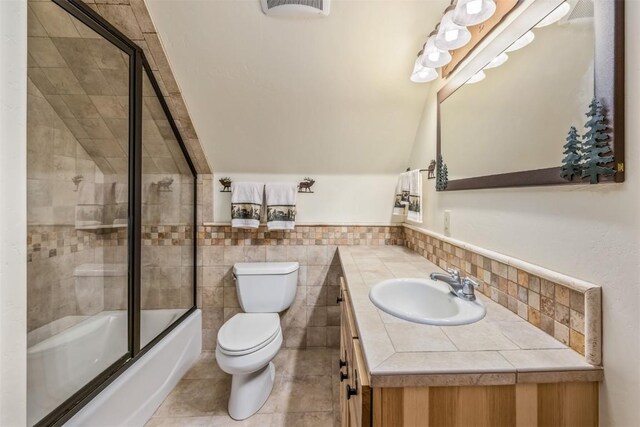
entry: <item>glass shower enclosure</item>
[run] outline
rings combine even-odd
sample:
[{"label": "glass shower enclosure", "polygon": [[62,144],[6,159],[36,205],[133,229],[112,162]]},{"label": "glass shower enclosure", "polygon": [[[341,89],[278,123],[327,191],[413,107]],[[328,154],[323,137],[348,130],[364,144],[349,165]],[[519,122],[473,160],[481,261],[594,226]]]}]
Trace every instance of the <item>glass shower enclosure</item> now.
[{"label": "glass shower enclosure", "polygon": [[82,2],[75,0],[29,0],[28,77],[28,321],[28,425],[61,425],[195,309],[195,268],[196,172],[143,51]]}]

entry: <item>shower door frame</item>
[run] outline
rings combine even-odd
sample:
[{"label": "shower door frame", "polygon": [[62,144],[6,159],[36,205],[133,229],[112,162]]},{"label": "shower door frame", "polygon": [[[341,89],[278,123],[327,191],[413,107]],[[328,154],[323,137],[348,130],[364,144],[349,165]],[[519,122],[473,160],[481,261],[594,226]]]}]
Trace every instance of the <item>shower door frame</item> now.
[{"label": "shower door frame", "polygon": [[[197,172],[147,59],[142,49],[92,9],[80,0],[50,0],[71,15],[129,55],[129,107],[128,224],[128,307],[127,311],[128,321],[127,334],[128,352],[86,384],[47,415],[36,423],[35,427],[54,426],[61,426],[102,391],[197,309]],[[193,177],[193,207],[192,230],[193,254],[193,304],[187,311],[155,337],[144,347],[140,349],[141,291],[142,208],[142,104],[143,73],[146,73],[174,134]]]}]

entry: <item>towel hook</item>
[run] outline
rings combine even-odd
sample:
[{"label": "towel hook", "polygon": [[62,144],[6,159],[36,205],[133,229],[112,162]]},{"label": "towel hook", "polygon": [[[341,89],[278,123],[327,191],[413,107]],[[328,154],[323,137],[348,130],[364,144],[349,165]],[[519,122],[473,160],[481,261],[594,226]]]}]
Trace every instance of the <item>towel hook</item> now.
[{"label": "towel hook", "polygon": [[[435,177],[436,161],[432,159],[427,169],[419,169],[419,172],[428,172],[428,179],[434,179]],[[407,167],[406,172],[408,172],[412,169],[409,167]]]},{"label": "towel hook", "polygon": [[311,188],[314,184],[316,181],[313,179],[306,177],[305,177],[303,181],[301,181],[298,185],[298,193],[314,193],[311,189]]},{"label": "towel hook", "polygon": [[219,180],[220,184],[223,186],[220,192],[231,192],[231,188],[232,181],[230,177],[224,177],[220,179]]}]

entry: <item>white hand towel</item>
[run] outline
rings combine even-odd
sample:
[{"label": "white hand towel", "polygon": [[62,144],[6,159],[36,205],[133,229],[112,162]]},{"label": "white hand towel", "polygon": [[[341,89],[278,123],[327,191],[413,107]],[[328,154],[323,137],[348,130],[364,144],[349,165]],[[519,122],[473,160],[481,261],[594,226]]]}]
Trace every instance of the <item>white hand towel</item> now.
[{"label": "white hand towel", "polygon": [[407,219],[415,222],[422,223],[422,173],[418,170],[409,171],[409,179],[410,183],[408,211]]},{"label": "white hand towel", "polygon": [[82,181],[78,187],[77,203],[75,209],[75,225],[77,229],[86,228],[95,228],[104,224],[105,208],[103,202],[103,197],[104,185],[90,182]]},{"label": "white hand towel", "polygon": [[393,215],[406,216],[406,207],[409,203],[409,193],[410,187],[409,172],[405,172],[400,174],[398,180],[396,188],[395,200],[394,205],[393,211]]},{"label": "white hand towel", "polygon": [[233,182],[231,186],[231,209],[232,227],[237,228],[257,229],[259,227],[262,209],[264,186],[265,185],[261,183],[241,182]]},{"label": "white hand towel", "polygon": [[295,183],[276,183],[272,184],[266,184],[267,225],[269,230],[293,230],[295,227],[297,186]]}]

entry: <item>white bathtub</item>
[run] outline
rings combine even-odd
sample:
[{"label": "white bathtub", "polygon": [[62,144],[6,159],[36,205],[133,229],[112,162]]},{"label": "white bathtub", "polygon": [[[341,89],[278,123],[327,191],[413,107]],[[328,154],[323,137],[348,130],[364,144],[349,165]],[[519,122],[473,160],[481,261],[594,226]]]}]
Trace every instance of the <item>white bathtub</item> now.
[{"label": "white bathtub", "polygon": [[[28,348],[28,424],[32,425],[127,352],[127,311],[104,311]],[[201,350],[201,312],[197,310],[174,329],[160,342],[144,355],[71,419],[67,424],[71,426],[142,426],[146,422],[175,385],[197,358]],[[141,348],[150,341],[186,311],[179,309],[143,310],[141,322]]]}]

